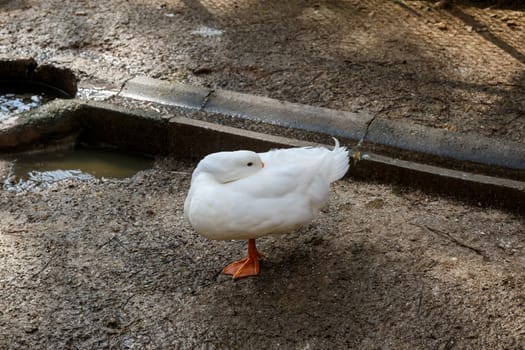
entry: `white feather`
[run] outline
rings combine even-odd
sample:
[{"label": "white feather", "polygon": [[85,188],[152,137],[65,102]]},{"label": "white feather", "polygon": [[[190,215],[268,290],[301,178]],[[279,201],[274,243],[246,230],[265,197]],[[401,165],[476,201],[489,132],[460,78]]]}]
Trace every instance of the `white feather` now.
[{"label": "white feather", "polygon": [[197,166],[192,176],[191,186],[186,200],[184,209],[186,218],[197,232],[211,239],[248,239],[270,234],[290,232],[314,219],[325,204],[328,198],[330,183],[339,179],[347,172],[349,165],[348,151],[336,139],[333,151],[320,147],[314,147],[279,149],[263,153],[257,153],[248,151],[222,152],[206,156]]}]

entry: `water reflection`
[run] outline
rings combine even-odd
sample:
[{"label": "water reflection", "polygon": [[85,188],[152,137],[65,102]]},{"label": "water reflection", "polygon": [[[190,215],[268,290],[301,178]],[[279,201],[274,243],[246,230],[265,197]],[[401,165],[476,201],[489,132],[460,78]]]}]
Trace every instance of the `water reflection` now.
[{"label": "water reflection", "polygon": [[0,95],[0,122],[7,119],[12,116],[16,114],[28,111],[32,109],[40,107],[44,103],[49,99],[45,97],[44,94],[22,93],[4,93]]},{"label": "water reflection", "polygon": [[29,155],[19,157],[13,164],[10,174],[4,182],[4,188],[8,190],[23,191],[45,187],[50,184],[70,179],[85,181],[100,178],[114,178],[121,179],[130,177],[141,171],[152,167],[154,160],[150,157],[103,149],[81,149]]}]

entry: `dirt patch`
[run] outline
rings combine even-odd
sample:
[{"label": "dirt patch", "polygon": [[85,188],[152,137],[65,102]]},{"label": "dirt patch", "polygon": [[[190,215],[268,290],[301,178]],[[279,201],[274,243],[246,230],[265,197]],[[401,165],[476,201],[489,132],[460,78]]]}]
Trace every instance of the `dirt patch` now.
[{"label": "dirt patch", "polygon": [[[314,223],[293,234],[258,239],[258,247],[264,255],[261,276],[235,282],[219,273],[222,267],[245,254],[245,243],[209,241],[195,234],[183,218],[183,203],[194,162],[169,159],[157,159],[155,168],[125,180],[65,181],[28,193],[0,192],[0,311],[0,346],[7,348],[216,348],[355,348],[359,349],[382,348],[466,348],[517,349],[525,343],[522,287],[525,280],[523,269],[525,248],[523,219],[498,210],[452,201],[400,188],[342,180],[335,184],[328,206]],[[1,162],[1,176],[6,174],[9,163]]]},{"label": "dirt patch", "polygon": [[84,83],[118,87],[126,79],[139,75],[263,95],[290,101],[352,111],[367,110],[386,118],[409,120],[420,124],[462,132],[472,132],[519,141],[525,137],[524,67],[525,63],[525,19],[522,2],[449,1],[454,5],[440,6],[437,1],[385,1],[375,0],[262,2],[258,1],[182,1],[178,0],[70,2],[26,0],[22,1],[4,1],[0,7],[0,56],[34,56],[41,63],[52,63],[74,68]]},{"label": "dirt patch", "polygon": [[[182,209],[194,161],[158,158],[155,168],[125,180],[64,181],[23,194],[0,190],[0,348],[265,348],[448,349],[454,348],[521,349],[525,343],[523,282],[525,223],[523,218],[503,211],[390,186],[344,180],[335,184],[329,204],[317,221],[293,234],[259,239],[258,246],[264,256],[261,276],[235,282],[219,273],[222,267],[245,254],[244,242],[217,242],[198,237],[183,219]],[[35,57],[39,62],[70,66],[87,83],[117,87],[125,80],[139,74],[279,98],[284,100],[353,111],[365,109],[384,117],[400,119],[461,132],[473,131],[520,141],[525,136],[524,63],[525,22],[522,10],[507,6],[483,7],[478,3],[457,2],[453,7],[435,8],[432,3],[420,1],[198,1],[59,1],[0,1],[0,55]],[[0,160],[0,178],[6,175],[10,164]]]}]

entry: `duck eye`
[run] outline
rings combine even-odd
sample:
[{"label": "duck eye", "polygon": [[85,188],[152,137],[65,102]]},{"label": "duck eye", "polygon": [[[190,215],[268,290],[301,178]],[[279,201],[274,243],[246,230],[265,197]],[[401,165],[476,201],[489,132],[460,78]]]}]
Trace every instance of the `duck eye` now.
[{"label": "duck eye", "polygon": [[254,164],[251,162],[250,162],[246,164],[249,168],[250,167]]}]

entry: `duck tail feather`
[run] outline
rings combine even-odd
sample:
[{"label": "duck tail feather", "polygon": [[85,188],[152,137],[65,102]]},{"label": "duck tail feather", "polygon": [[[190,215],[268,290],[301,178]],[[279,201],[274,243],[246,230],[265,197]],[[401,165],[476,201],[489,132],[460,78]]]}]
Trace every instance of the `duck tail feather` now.
[{"label": "duck tail feather", "polygon": [[335,138],[333,138],[335,142],[335,146],[331,153],[332,153],[332,163],[331,170],[329,178],[331,182],[338,180],[345,175],[349,168],[349,156],[347,148],[345,146],[341,147],[339,141]]}]

